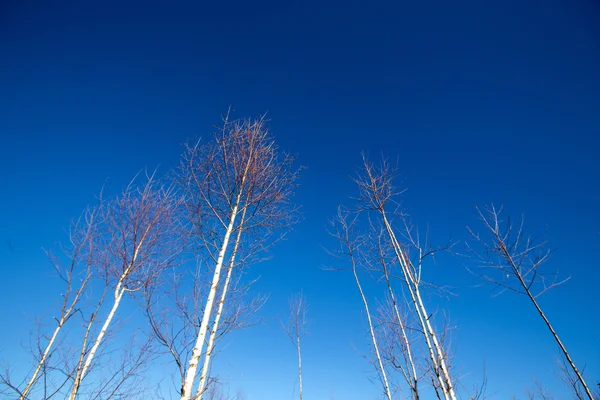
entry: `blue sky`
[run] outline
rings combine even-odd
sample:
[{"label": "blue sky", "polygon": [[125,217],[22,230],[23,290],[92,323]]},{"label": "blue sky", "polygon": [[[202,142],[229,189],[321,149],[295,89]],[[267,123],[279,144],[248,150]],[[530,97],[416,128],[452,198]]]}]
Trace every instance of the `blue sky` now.
[{"label": "blue sky", "polygon": [[[11,359],[33,326],[28,316],[52,311],[52,299],[61,291],[41,250],[65,238],[64,229],[105,183],[116,191],[143,167],[167,169],[176,163],[185,139],[209,134],[230,105],[238,118],[268,112],[271,129],[281,147],[296,154],[305,167],[296,199],[303,206],[304,220],[273,252],[274,260],[256,266],[249,274],[261,277],[254,290],[271,295],[261,314],[265,323],[231,335],[214,365],[224,380],[246,392],[248,400],[293,399],[295,382],[295,353],[277,322],[286,312],[288,294],[303,290],[310,305],[310,332],[305,342],[305,398],[378,399],[378,388],[367,380],[374,374],[359,352],[368,350],[365,319],[350,275],[321,270],[334,262],[321,248],[334,245],[324,229],[339,203],[348,203],[356,191],[349,178],[360,164],[360,151],[399,159],[400,184],[408,189],[402,200],[417,224],[430,227],[432,240],[466,239],[466,225],[478,227],[474,205],[503,204],[513,216],[525,215],[528,229],[535,234],[549,228],[548,238],[555,251],[550,263],[573,277],[571,281],[542,298],[542,304],[578,363],[584,365],[593,383],[600,379],[600,324],[597,307],[598,260],[595,251],[600,244],[600,170],[596,156],[600,150],[600,5],[595,1],[381,2],[102,2],[3,2],[0,11],[0,176],[2,183],[0,215],[0,322],[1,355]],[[490,298],[490,288],[474,288],[476,281],[465,272],[463,259],[450,259],[429,269],[431,281],[452,285],[459,296],[440,303],[456,327],[451,340],[456,372],[468,387],[486,364],[491,391],[499,400],[518,395],[537,378],[561,398],[562,389],[554,373],[555,345],[526,299],[508,295]]]}]

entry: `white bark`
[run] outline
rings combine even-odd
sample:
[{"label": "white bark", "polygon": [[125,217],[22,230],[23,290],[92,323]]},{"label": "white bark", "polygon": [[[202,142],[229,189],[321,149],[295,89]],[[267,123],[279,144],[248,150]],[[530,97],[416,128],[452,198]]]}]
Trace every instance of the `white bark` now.
[{"label": "white bark", "polygon": [[534,296],[515,263],[512,256],[504,244],[505,243],[501,243],[500,247],[504,256],[509,263],[520,283],[528,297],[535,307],[540,316],[550,331],[570,366],[574,372],[578,381],[582,386],[589,400],[594,400],[593,395],[582,374],[576,366],[569,353],[559,337],[557,333],[536,300],[536,296]]},{"label": "white bark", "polygon": [[[231,234],[234,228],[236,219],[244,190],[247,176],[253,157],[253,152],[251,147],[250,151],[239,186],[239,190],[236,196],[235,203],[231,213],[230,220],[225,233],[222,246],[219,253],[210,289],[196,342],[192,352],[185,378],[180,400],[190,400],[197,371],[205,340],[219,283],[221,271],[224,259],[228,246]],[[243,208],[245,213],[246,207]]]},{"label": "white bark", "polygon": [[49,341],[41,358],[33,374],[24,390],[21,393],[19,400],[26,399],[28,394],[36,380],[38,374],[46,360],[47,357],[60,330],[64,322],[64,316],[59,322]]},{"label": "white bark", "polygon": [[303,394],[302,375],[302,368],[301,347],[301,342],[299,334],[297,337],[297,343],[298,363],[299,384],[299,396],[300,400],[304,399],[303,398]]},{"label": "white bark", "polygon": [[412,375],[409,378],[413,381],[408,383],[411,385],[414,399],[419,399],[418,390],[418,381],[417,374],[412,354],[411,345],[408,339],[404,322],[401,317],[398,307],[395,295],[390,282],[388,272],[386,267],[383,268],[386,268],[384,272],[385,276],[386,282],[398,324],[401,330],[402,339],[406,348],[406,355],[407,359],[410,369]]},{"label": "white bark", "polygon": [[[69,400],[74,400],[76,396],[82,381],[86,374],[101,343],[120,304],[123,295],[125,291],[124,283],[131,271],[137,259],[141,247],[144,243],[151,226],[150,224],[146,229],[139,243],[135,248],[131,262],[120,277],[114,292],[115,299],[112,308],[94,342],[93,346],[88,355],[80,374],[76,377]],[[85,352],[85,348],[81,350]]]},{"label": "white bark", "polygon": [[381,211],[383,220],[389,235],[397,257],[402,269],[411,298],[416,311],[419,318],[419,322],[423,330],[433,367],[441,387],[443,394],[446,399],[457,400],[450,376],[445,362],[445,358],[442,350],[434,330],[431,324],[419,290],[419,283],[410,269],[410,262],[406,257],[400,245],[386,216],[385,211]]},{"label": "white bark", "polygon": [[122,286],[122,277],[115,289],[115,298],[113,306],[100,331],[96,338],[95,342],[88,355],[85,362],[80,375],[77,377],[70,395],[69,400],[74,400],[76,397],[82,381],[85,376],[102,341],[118,308],[125,290]]},{"label": "white bark", "polygon": [[375,333],[367,300],[365,296],[357,273],[355,264],[353,259],[352,261],[353,265],[353,271],[356,283],[359,290],[366,313],[369,327],[370,334],[374,348],[380,372],[385,394],[388,400],[392,400],[391,390],[390,389],[389,384],[380,353]]},{"label": "white bark", "polygon": [[231,257],[230,263],[217,311],[207,346],[207,350],[205,355],[204,362],[196,397],[197,400],[201,400],[203,392],[205,390],[210,368],[211,357],[213,352],[219,324],[223,311],[227,293],[235,263],[235,259],[241,238],[242,228],[245,220],[246,208],[244,208],[241,218],[241,223],[239,226],[236,240]]},{"label": "white bark", "polygon": [[202,352],[207,331],[218,286],[220,279],[221,270],[231,234],[233,230],[235,221],[237,214],[240,195],[239,195],[232,212],[218,257],[212,282],[200,327],[196,342],[192,352],[185,378],[184,384],[181,395],[181,400],[190,400],[197,371],[198,365]]}]

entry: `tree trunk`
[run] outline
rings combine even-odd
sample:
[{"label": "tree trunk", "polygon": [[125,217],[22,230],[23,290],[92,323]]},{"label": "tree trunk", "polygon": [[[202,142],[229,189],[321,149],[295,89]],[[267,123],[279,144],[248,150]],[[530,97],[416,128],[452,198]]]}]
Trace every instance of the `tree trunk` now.
[{"label": "tree trunk", "polygon": [[388,400],[392,400],[391,390],[390,389],[386,374],[380,354],[370,313],[366,297],[365,297],[356,269],[355,265],[353,260],[353,271],[356,283],[358,288],[366,311],[367,317],[370,333],[374,348],[384,387],[385,395]]},{"label": "tree trunk", "polygon": [[300,400],[304,399],[303,398],[303,394],[302,375],[302,368],[301,349],[301,345],[300,338],[301,337],[297,336],[297,343],[298,363],[299,384],[299,396]]},{"label": "tree trunk", "polygon": [[381,210],[382,217],[404,275],[405,279],[411,298],[419,319],[430,355],[434,370],[446,399],[456,400],[453,386],[444,360],[444,356],[434,331],[429,320],[418,286],[419,285],[409,268],[409,262],[405,256],[389,222],[386,216],[385,211]]},{"label": "tree trunk", "polygon": [[87,357],[80,375],[74,384],[72,390],[69,400],[74,400],[76,396],[82,381],[86,374],[90,366],[100,344],[103,339],[118,308],[125,290],[122,286],[122,281],[125,276],[122,276],[115,290],[115,298],[113,306],[98,335]]},{"label": "tree trunk", "polygon": [[196,342],[189,363],[180,400],[190,400],[194,382],[206,335],[219,282],[223,262],[237,214],[239,202],[239,194],[238,199],[233,209],[228,227],[225,234],[222,246],[219,253],[211,286]]},{"label": "tree trunk", "polygon": [[412,355],[411,346],[407,335],[405,326],[400,314],[397,303],[396,298],[389,279],[389,274],[386,267],[384,265],[384,270],[385,278],[388,289],[393,306],[396,317],[401,330],[402,338],[406,347],[407,357],[410,368],[412,374],[410,378],[412,382],[409,382],[413,396],[414,400],[419,400],[418,387],[418,380],[416,370],[413,359]]},{"label": "tree trunk", "polygon": [[64,323],[64,316],[59,322],[45,349],[45,350],[32,376],[27,385],[20,395],[19,400],[26,399],[28,394],[36,380],[38,374],[44,364],[53,344],[61,328]]},{"label": "tree trunk", "polygon": [[241,228],[245,220],[246,208],[244,208],[241,218],[241,221],[232,254],[229,267],[215,318],[207,346],[207,351],[205,357],[199,385],[196,396],[197,400],[202,400],[202,395],[206,387],[210,365],[211,358],[215,343],[219,324],[223,311],[227,293],[235,263],[235,259],[241,238],[242,229]]},{"label": "tree trunk", "polygon": [[125,292],[125,288],[122,287],[123,283],[122,281],[123,277],[121,277],[121,282],[120,280],[115,289],[115,300],[106,320],[102,326],[102,328],[98,334],[90,352],[85,360],[79,379],[77,379],[73,385],[73,389],[71,392],[71,396],[69,396],[69,400],[74,400],[85,375],[90,367],[98,349],[113,319]]},{"label": "tree trunk", "polygon": [[571,358],[566,348],[563,344],[550,322],[537,302],[534,295],[530,291],[529,287],[525,282],[520,271],[514,261],[512,256],[504,244],[501,242],[500,249],[509,263],[525,292],[550,331],[561,350],[567,361],[576,375],[579,381],[583,387],[589,400],[595,400],[589,388],[582,375]]}]

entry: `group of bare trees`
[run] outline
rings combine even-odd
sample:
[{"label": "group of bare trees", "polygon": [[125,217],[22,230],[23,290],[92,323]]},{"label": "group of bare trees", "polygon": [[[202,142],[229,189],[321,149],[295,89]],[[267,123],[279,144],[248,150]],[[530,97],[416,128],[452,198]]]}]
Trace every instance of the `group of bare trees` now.
[{"label": "group of bare trees", "polygon": [[[245,267],[260,260],[266,249],[278,240],[295,220],[295,207],[290,201],[297,175],[292,157],[281,153],[269,135],[264,119],[231,121],[227,118],[210,140],[197,142],[185,148],[179,167],[160,179],[154,175],[137,177],[122,193],[111,198],[100,197],[98,204],[88,210],[70,227],[70,245],[64,247],[60,257],[48,254],[65,286],[61,297],[60,310],[53,327],[40,326],[36,343],[32,348],[33,361],[31,369],[24,378],[16,379],[11,368],[6,368],[0,376],[4,393],[19,399],[35,399],[66,398],[70,399],[148,398],[153,385],[142,386],[136,380],[153,359],[169,358],[181,380],[173,385],[180,400],[217,398],[210,369],[218,339],[228,332],[243,325],[246,317],[261,306],[263,298],[248,300],[245,296],[249,284],[241,279]],[[128,344],[125,349],[118,349],[117,342]],[[119,318],[124,305],[128,314]]]},{"label": "group of bare trees", "polygon": [[[160,178],[154,174],[137,176],[118,196],[102,196],[70,228],[69,243],[48,256],[64,286],[52,324],[38,324],[38,334],[31,346],[31,368],[18,378],[9,367],[0,372],[1,393],[23,400],[60,398],[77,399],[144,398],[159,397],[165,386],[181,400],[221,399],[224,395],[211,371],[219,340],[226,334],[245,325],[247,318],[260,308],[265,298],[250,298],[248,290],[252,282],[243,278],[248,266],[263,259],[268,248],[279,240],[296,220],[296,209],[291,200],[298,173],[291,156],[281,153],[269,135],[264,119],[231,121],[227,118],[211,139],[186,145],[179,166]],[[341,246],[333,253],[347,262],[363,306],[372,353],[371,360],[386,399],[457,399],[457,380],[452,371],[446,336],[448,331],[440,317],[443,311],[432,306],[431,295],[445,292],[443,282],[425,282],[423,270],[437,254],[454,252],[456,242],[434,248],[421,236],[398,204],[400,193],[394,183],[396,171],[386,160],[377,166],[363,156],[363,166],[355,179],[359,194],[352,205],[339,208],[331,230]],[[491,207],[479,212],[484,233],[469,229],[473,239],[466,247],[478,266],[472,272],[503,290],[521,294],[531,303],[556,342],[563,358],[563,380],[569,385],[575,398],[594,400],[591,389],[538,302],[539,295],[562,283],[557,274],[543,268],[549,254],[542,242],[536,242],[525,234],[522,224],[515,228],[509,220],[501,220],[501,210]],[[307,331],[306,298],[300,294],[290,299],[290,320],[283,328],[296,348],[299,396],[303,400],[302,343]],[[364,279],[374,279],[382,288],[380,301],[376,305],[364,289]],[[161,388],[147,379],[148,367],[153,362],[170,366],[160,370]],[[485,399],[483,389],[470,398]]]},{"label": "group of bare trees", "polygon": [[[54,326],[49,337],[41,328],[32,351],[34,367],[26,378],[18,382],[11,379],[10,370],[6,370],[0,378],[7,388],[19,399],[63,397],[71,399],[86,397],[97,398],[110,398],[133,382],[150,355],[150,338],[144,338],[141,332],[131,331],[130,335],[133,339],[124,350],[119,352],[119,360],[112,357],[115,351],[106,343],[114,325],[122,303],[153,282],[158,276],[171,267],[177,256],[173,251],[178,248],[173,245],[177,203],[173,199],[172,190],[151,176],[134,180],[120,195],[110,199],[100,198],[97,205],[86,210],[70,229],[70,244],[62,248],[59,255],[48,253],[49,257],[65,286],[61,299],[59,316],[54,318]],[[86,379],[92,374],[94,379]]]},{"label": "group of bare trees", "polygon": [[[391,374],[398,371],[413,400],[423,398],[423,380],[427,381],[434,390],[436,397],[440,399],[456,399],[454,384],[450,374],[448,355],[439,332],[433,320],[434,315],[426,304],[423,287],[429,285],[421,279],[424,261],[438,252],[450,249],[433,249],[421,244],[420,239],[414,234],[407,217],[399,213],[396,198],[399,194],[393,183],[394,171],[385,160],[378,168],[363,157],[363,167],[355,180],[359,193],[357,203],[351,207],[340,207],[333,225],[333,233],[339,240],[341,247],[337,254],[349,262],[366,314],[374,355],[374,365],[380,379],[385,397],[389,400],[396,398],[403,385],[392,386]],[[363,289],[360,278],[361,271],[366,271],[385,283],[386,300],[381,310],[378,323]],[[426,357],[421,357],[420,351],[422,346]],[[422,345],[417,342],[422,339]]]},{"label": "group of bare trees", "polygon": [[[363,156],[363,166],[355,179],[359,194],[355,203],[350,207],[340,207],[333,223],[333,235],[339,240],[340,248],[334,254],[348,262],[364,308],[373,355],[371,359],[380,381],[383,394],[387,400],[409,398],[414,400],[431,398],[456,400],[456,378],[451,375],[449,352],[444,340],[448,329],[435,318],[440,310],[430,311],[425,293],[444,293],[443,285],[422,281],[422,273],[426,260],[441,252],[451,252],[457,243],[450,243],[440,247],[432,247],[423,241],[398,203],[400,192],[394,183],[396,171],[385,159],[377,166]],[[559,278],[558,272],[542,268],[549,255],[544,241],[536,241],[524,233],[522,222],[515,230],[509,218],[503,222],[500,210],[491,206],[484,211],[477,209],[485,232],[481,235],[469,227],[473,240],[466,244],[467,252],[477,265],[473,272],[486,282],[496,285],[502,290],[523,294],[533,306],[555,340],[563,358],[561,379],[569,386],[574,399],[597,400],[583,376],[538,302],[538,296],[568,280]],[[378,313],[375,313],[361,281],[365,276],[383,283],[384,300],[379,302]],[[470,398],[475,399],[486,399],[485,387],[487,379],[484,375],[484,381]],[[542,398],[550,398],[541,391]]]}]

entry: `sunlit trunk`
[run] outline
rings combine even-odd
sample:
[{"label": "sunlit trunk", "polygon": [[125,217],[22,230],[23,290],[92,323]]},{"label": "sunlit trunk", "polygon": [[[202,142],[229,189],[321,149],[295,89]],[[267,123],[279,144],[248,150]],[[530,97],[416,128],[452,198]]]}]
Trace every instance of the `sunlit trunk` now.
[{"label": "sunlit trunk", "polygon": [[238,200],[235,205],[232,212],[229,224],[226,230],[222,246],[219,253],[211,285],[199,331],[195,345],[193,349],[182,390],[181,396],[181,400],[190,400],[194,382],[196,376],[198,365],[202,352],[206,336],[214,302],[219,284],[222,266],[229,242],[230,237],[233,230],[238,209],[239,195]]},{"label": "sunlit trunk", "polygon": [[27,385],[20,395],[19,400],[26,399],[28,394],[36,380],[39,373],[42,367],[45,362],[48,355],[59,332],[65,321],[64,315],[59,322],[45,349],[45,350],[32,376]]},{"label": "sunlit trunk", "polygon": [[120,280],[115,289],[115,299],[112,308],[103,325],[87,357],[80,374],[73,386],[69,400],[74,400],[76,397],[82,381],[91,365],[94,357],[110,325],[119,306],[125,290],[122,286],[122,280]]},{"label": "sunlit trunk", "polygon": [[525,292],[550,331],[570,366],[574,372],[578,380],[581,384],[589,400],[595,400],[590,390],[581,373],[570,356],[566,348],[543,311],[537,302],[535,297],[531,292],[530,288],[524,280],[522,275],[519,271],[510,253],[502,243],[501,246],[501,250],[509,263]]},{"label": "sunlit trunk", "polygon": [[434,370],[442,391],[446,399],[456,400],[456,397],[449,373],[446,366],[444,355],[434,330],[431,324],[425,307],[420,294],[419,285],[410,269],[409,261],[404,254],[384,211],[380,211],[387,231],[390,238],[400,265],[402,269],[406,284],[419,319],[419,322],[422,328]]},{"label": "sunlit trunk", "polygon": [[389,278],[389,274],[386,267],[384,273],[387,286],[394,310],[397,322],[400,328],[403,342],[406,347],[406,356],[410,369],[411,373],[410,378],[411,391],[413,392],[413,396],[414,400],[419,400],[418,387],[418,379],[414,362],[412,354],[411,345],[408,339],[404,322],[401,317],[398,307],[395,295],[390,282]]},{"label": "sunlit trunk", "polygon": [[302,374],[302,368],[301,347],[301,343],[299,335],[297,338],[297,343],[298,363],[299,384],[299,396],[300,400],[304,399],[303,398]]},{"label": "sunlit trunk", "polygon": [[386,397],[388,400],[392,400],[392,396],[387,377],[383,364],[375,334],[370,312],[367,300],[365,296],[356,270],[356,267],[353,260],[353,271],[356,283],[359,290],[364,307],[366,312],[367,318],[371,339],[374,347],[375,353],[377,360]]},{"label": "sunlit trunk", "polygon": [[232,253],[229,267],[222,291],[220,300],[215,318],[207,346],[207,350],[205,355],[203,368],[201,374],[200,381],[196,396],[196,400],[201,400],[203,392],[205,390],[210,368],[211,357],[213,352],[219,324],[223,311],[225,302],[235,263],[235,259],[241,238],[242,228],[245,220],[246,208],[244,208],[241,218],[241,222],[239,226],[235,244]]}]

